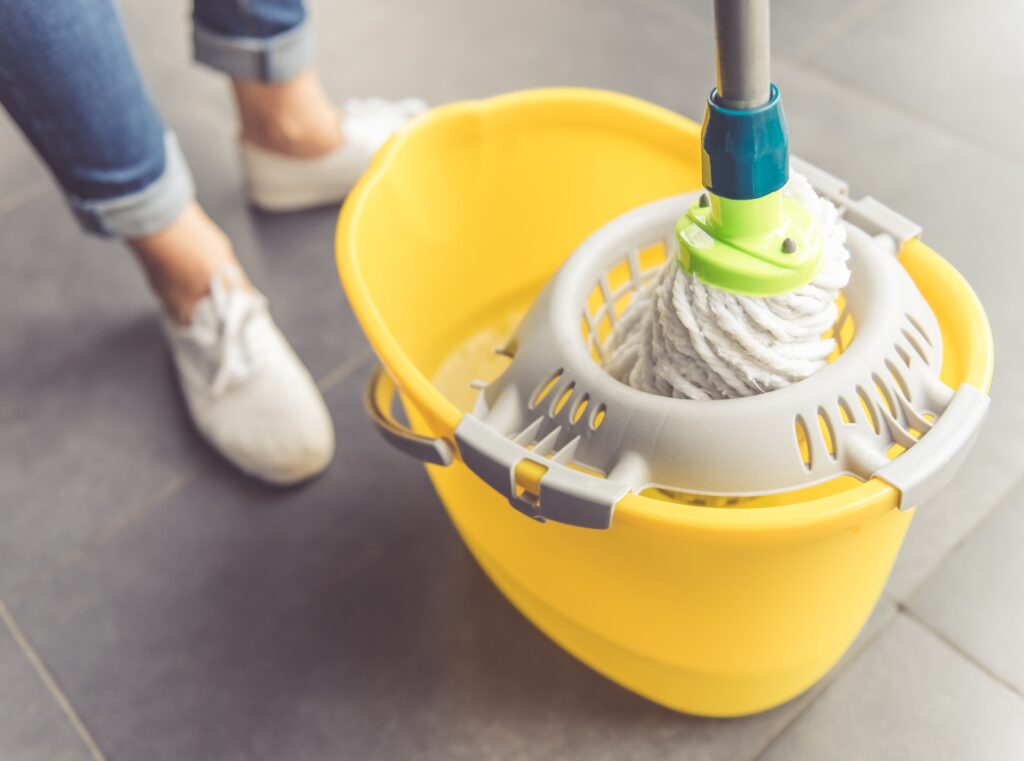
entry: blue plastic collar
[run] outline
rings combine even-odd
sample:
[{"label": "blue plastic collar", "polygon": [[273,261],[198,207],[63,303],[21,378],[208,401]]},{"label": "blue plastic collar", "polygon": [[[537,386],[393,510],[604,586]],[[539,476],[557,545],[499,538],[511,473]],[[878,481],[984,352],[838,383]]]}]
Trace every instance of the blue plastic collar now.
[{"label": "blue plastic collar", "polygon": [[726,108],[717,103],[717,90],[712,90],[709,97],[702,130],[702,182],[708,190],[721,197],[740,200],[759,198],[782,188],[788,180],[788,130],[778,89],[773,83],[769,101],[762,106],[748,110],[735,110]]}]

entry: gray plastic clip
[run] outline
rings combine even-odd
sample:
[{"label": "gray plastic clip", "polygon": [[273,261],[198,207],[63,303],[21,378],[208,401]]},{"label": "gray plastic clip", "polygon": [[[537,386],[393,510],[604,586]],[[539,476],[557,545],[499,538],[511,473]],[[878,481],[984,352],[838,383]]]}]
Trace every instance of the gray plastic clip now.
[{"label": "gray plastic clip", "polygon": [[898,247],[915,238],[920,237],[922,230],[921,226],[906,218],[872,197],[866,196],[858,200],[849,200],[844,205],[843,219],[872,235],[888,234],[896,240]]},{"label": "gray plastic clip", "polygon": [[873,236],[883,234],[891,235],[897,243],[897,249],[910,240],[921,236],[922,227],[872,197],[866,196],[860,199],[850,199],[848,184],[807,161],[796,157],[791,157],[791,168],[806,177],[818,194],[828,199],[840,209],[845,220]]},{"label": "gray plastic clip", "polygon": [[[466,413],[454,432],[461,456],[466,465],[497,492],[506,496],[514,508],[537,520],[549,520],[586,528],[607,529],[611,524],[614,507],[630,489],[627,484],[595,477],[534,453],[527,448],[510,440],[473,415]],[[547,468],[540,481],[539,495],[524,493],[516,481],[516,468],[525,459]]]},{"label": "gray plastic clip", "polygon": [[946,485],[966,456],[979,433],[990,404],[990,399],[985,393],[964,383],[959,388],[948,406],[929,432],[925,434],[911,447],[890,463],[877,470],[874,475],[900,490],[900,510],[905,510],[923,503]]}]

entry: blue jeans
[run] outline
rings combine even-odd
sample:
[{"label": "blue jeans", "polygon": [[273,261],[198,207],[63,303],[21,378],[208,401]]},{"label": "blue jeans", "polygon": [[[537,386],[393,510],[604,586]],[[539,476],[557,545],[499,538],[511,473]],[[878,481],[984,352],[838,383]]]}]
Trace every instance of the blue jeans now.
[{"label": "blue jeans", "polygon": [[[86,231],[131,239],[161,230],[175,220],[195,196],[191,175],[173,134],[162,124],[134,63],[113,0],[0,0],[0,100],[61,185],[70,206]],[[195,59],[240,80],[285,81],[311,64],[312,44],[302,0],[195,0],[193,14]]]}]

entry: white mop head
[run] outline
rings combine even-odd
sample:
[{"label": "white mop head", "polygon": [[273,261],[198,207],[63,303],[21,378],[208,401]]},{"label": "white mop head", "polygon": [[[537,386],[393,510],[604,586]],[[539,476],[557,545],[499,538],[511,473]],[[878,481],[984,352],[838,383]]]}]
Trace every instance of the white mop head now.
[{"label": "white mop head", "polygon": [[719,399],[749,396],[780,388],[802,379],[824,367],[836,341],[821,337],[837,320],[836,296],[850,279],[845,229],[839,222],[838,210],[828,200],[818,197],[805,177],[793,173],[783,192],[807,208],[821,227],[824,243],[822,267],[814,281],[796,291],[776,297],[742,297],[703,284],[669,259],[652,283],[639,292],[627,308],[610,335],[605,368],[615,378],[635,388],[660,395],[691,399]]}]

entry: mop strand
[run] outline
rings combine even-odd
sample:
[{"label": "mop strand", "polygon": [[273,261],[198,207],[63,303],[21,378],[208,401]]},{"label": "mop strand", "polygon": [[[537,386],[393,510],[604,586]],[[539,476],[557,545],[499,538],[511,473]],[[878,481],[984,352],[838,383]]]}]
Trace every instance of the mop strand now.
[{"label": "mop strand", "polygon": [[849,280],[845,229],[840,223],[836,206],[816,194],[805,177],[793,173],[783,192],[808,209],[820,227],[824,245],[821,270],[811,283],[793,292],[773,297],[739,296],[704,284],[669,259],[653,281],[638,292],[609,335],[604,368],[618,380],[640,390],[671,397],[702,400],[744,397],[778,389],[810,376],[825,365],[835,346],[834,339],[821,337],[837,320],[836,296]]}]

